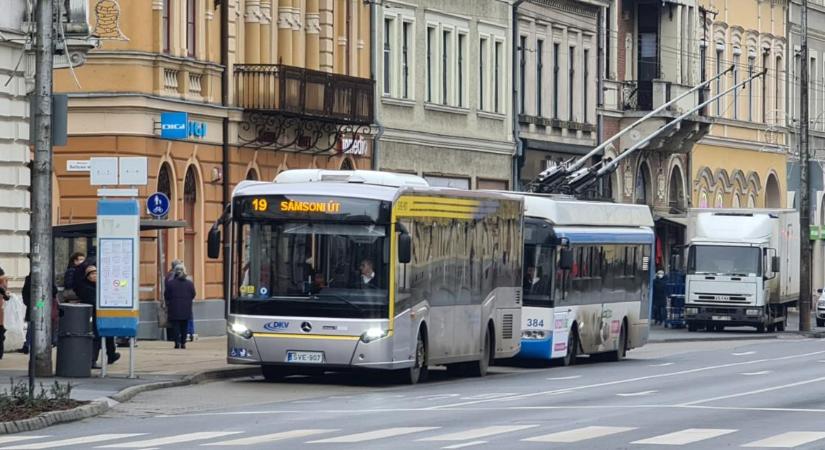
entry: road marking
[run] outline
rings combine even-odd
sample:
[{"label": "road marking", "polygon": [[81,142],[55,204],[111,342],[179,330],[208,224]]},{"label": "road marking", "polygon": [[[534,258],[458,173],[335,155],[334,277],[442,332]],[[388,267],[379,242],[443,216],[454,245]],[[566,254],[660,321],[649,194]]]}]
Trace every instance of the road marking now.
[{"label": "road marking", "polygon": [[37,436],[27,435],[25,436],[0,436],[0,444],[4,444],[37,439],[45,439],[51,436]]},{"label": "road marking", "polygon": [[487,441],[474,441],[472,442],[452,445],[444,447],[441,448],[443,449],[456,449],[479,445],[487,443]]},{"label": "road marking", "polygon": [[239,431],[233,431],[231,432],[198,432],[160,438],[122,443],[96,447],[97,448],[143,448],[182,443],[215,438],[242,433]]},{"label": "road marking", "polygon": [[398,427],[347,435],[326,439],[308,442],[309,444],[326,443],[355,443],[405,435],[426,431],[434,430],[441,427]]},{"label": "road marking", "polygon": [[632,393],[621,393],[615,394],[618,396],[625,397],[629,397],[642,396],[652,394],[658,392],[657,390],[647,390],[649,391],[644,391]]},{"label": "road marking", "polygon": [[83,444],[88,444],[106,441],[145,435],[147,433],[130,433],[126,434],[104,434],[73,438],[66,439],[55,441],[35,443],[31,444],[17,445],[2,448],[2,450],[31,450],[46,449],[64,446]]},{"label": "road marking", "polygon": [[295,400],[297,401],[293,401],[290,403],[297,404],[312,404],[321,403],[321,400]]},{"label": "road marking", "polygon": [[298,438],[310,436],[318,434],[340,431],[336,429],[302,429],[300,430],[295,430],[250,437],[205,444],[200,444],[203,446],[236,446],[251,445],[276,441],[294,438]]},{"label": "road marking", "polygon": [[576,386],[559,389],[523,394],[504,399],[480,400],[433,406],[422,410],[434,410],[455,408],[493,401],[511,400],[524,399],[534,397],[564,393],[571,391],[582,390],[615,385],[660,378],[665,378],[702,372],[767,362],[773,362],[806,357],[824,354],[825,350],[774,358],[769,358],[716,365],[659,374],[637,377],[587,385]]},{"label": "road marking", "polygon": [[581,378],[581,375],[573,375],[575,376],[555,377],[546,378],[546,380],[555,381],[567,380],[571,380]]},{"label": "road marking", "polygon": [[680,404],[677,406],[688,406],[728,399],[767,392],[799,386],[824,381],[825,377],[819,377],[819,378],[808,380],[777,386],[750,391],[734,394],[692,401]]},{"label": "road marking", "polygon": [[622,427],[600,426],[590,426],[582,428],[543,435],[525,439],[521,441],[534,442],[559,443],[573,443],[596,438],[603,437],[624,432],[635,430],[635,427]]},{"label": "road marking", "polygon": [[473,396],[465,397],[460,398],[463,400],[473,400],[490,399],[510,396],[517,395],[517,393],[488,393],[486,394],[481,394]]},{"label": "road marking", "polygon": [[825,438],[825,432],[806,432],[788,432],[743,445],[742,447],[757,447],[780,448],[791,448],[819,440]]},{"label": "road marking", "polygon": [[731,355],[736,356],[744,356],[751,355],[757,353],[754,351],[749,351],[745,352],[731,353]]},{"label": "road marking", "polygon": [[664,367],[672,365],[674,365],[674,363],[672,362],[668,362],[664,363],[658,364],[652,364],[648,366],[650,367]]},{"label": "road marking", "polygon": [[748,376],[752,376],[765,375],[773,372],[769,370],[765,370],[765,371],[754,372],[750,372],[740,373],[740,375]]},{"label": "road marking", "polygon": [[451,433],[417,440],[423,442],[430,441],[459,441],[483,438],[499,434],[518,431],[531,428],[537,427],[540,425],[516,425],[512,426],[491,426],[473,429],[472,429],[466,431]]},{"label": "road marking", "polygon": [[732,429],[713,429],[692,428],[666,434],[632,442],[632,444],[676,445],[683,445],[717,437],[737,431]]},{"label": "road marking", "polygon": [[411,399],[415,400],[438,400],[450,398],[459,397],[461,394],[433,394],[429,395],[416,396]]}]

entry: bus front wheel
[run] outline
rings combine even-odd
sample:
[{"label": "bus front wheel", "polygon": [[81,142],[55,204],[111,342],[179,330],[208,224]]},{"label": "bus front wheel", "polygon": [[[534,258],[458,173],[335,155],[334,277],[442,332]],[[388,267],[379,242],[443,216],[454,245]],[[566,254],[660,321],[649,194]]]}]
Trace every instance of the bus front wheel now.
[{"label": "bus front wheel", "polygon": [[576,329],[575,328],[570,331],[568,335],[567,346],[567,351],[564,357],[562,362],[564,366],[570,366],[575,365],[578,352],[578,338]]},{"label": "bus front wheel", "polygon": [[405,379],[410,384],[416,384],[425,381],[428,375],[427,358],[427,348],[424,336],[424,330],[420,330],[417,339],[414,365],[405,371]]}]

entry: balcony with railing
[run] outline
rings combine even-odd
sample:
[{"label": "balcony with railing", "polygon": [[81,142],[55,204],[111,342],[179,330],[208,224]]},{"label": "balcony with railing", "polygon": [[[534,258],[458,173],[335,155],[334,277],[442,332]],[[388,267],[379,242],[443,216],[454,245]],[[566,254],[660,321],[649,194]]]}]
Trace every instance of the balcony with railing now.
[{"label": "balcony with railing", "polygon": [[265,115],[289,117],[334,124],[349,125],[368,125],[373,122],[374,114],[373,108],[374,84],[372,80],[278,64],[271,65],[234,65],[236,106]]},{"label": "balcony with railing", "polygon": [[[622,82],[622,95],[621,108],[625,111],[647,112],[657,108],[693,88],[694,87],[661,80],[631,80]],[[698,91],[669,106],[665,115],[681,114],[696,106],[709,97],[709,90],[705,88]],[[696,115],[704,116],[706,108],[702,108]]]}]

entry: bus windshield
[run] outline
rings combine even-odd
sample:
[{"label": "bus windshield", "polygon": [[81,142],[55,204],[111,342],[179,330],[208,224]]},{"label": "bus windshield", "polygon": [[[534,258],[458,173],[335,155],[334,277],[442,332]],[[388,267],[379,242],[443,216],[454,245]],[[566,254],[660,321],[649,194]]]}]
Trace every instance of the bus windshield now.
[{"label": "bus windshield", "polygon": [[551,290],[552,286],[551,281],[554,274],[553,268],[554,254],[554,248],[550,246],[534,245],[529,244],[524,246],[524,269],[523,288],[524,306],[547,307],[553,306],[551,300]]},{"label": "bus windshield", "polygon": [[235,272],[237,277],[231,311],[236,314],[352,318],[388,318],[388,267],[389,241],[386,236],[386,227],[373,224],[354,224],[295,222],[253,222],[240,224],[236,234],[239,238]]},{"label": "bus windshield", "polygon": [[695,245],[690,247],[688,261],[688,273],[694,274],[732,275],[737,276],[757,276],[761,274],[761,258],[760,249],[756,247],[724,246],[708,245]]}]

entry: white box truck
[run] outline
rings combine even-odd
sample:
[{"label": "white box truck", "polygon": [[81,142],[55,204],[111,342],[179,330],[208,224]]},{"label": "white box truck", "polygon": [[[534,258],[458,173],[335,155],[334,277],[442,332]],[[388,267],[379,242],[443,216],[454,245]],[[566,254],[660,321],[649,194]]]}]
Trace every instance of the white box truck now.
[{"label": "white box truck", "polygon": [[688,248],[685,294],[685,317],[689,331],[705,328],[710,331],[720,330],[727,326],[753,326],[759,331],[784,331],[787,320],[787,309],[799,301],[799,272],[800,232],[798,211],[787,209],[691,209],[688,214],[687,238]]}]

